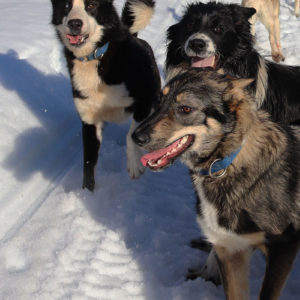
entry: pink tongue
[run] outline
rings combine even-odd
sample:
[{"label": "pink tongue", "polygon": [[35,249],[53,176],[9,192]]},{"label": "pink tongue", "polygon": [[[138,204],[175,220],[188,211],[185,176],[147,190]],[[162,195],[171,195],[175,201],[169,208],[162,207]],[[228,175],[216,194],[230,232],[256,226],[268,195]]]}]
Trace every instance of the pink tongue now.
[{"label": "pink tongue", "polygon": [[146,167],[149,160],[155,161],[159,159],[165,155],[166,153],[170,151],[174,148],[179,144],[180,140],[178,140],[169,146],[165,148],[154,151],[143,156],[141,159],[142,164]]},{"label": "pink tongue", "polygon": [[204,58],[205,59],[199,58],[192,58],[192,67],[198,68],[213,67],[214,61],[214,56],[210,56],[212,57]]},{"label": "pink tongue", "polygon": [[77,44],[81,41],[82,37],[82,35],[75,35],[77,36],[70,35],[66,35],[66,36],[69,40],[71,45],[72,44]]}]

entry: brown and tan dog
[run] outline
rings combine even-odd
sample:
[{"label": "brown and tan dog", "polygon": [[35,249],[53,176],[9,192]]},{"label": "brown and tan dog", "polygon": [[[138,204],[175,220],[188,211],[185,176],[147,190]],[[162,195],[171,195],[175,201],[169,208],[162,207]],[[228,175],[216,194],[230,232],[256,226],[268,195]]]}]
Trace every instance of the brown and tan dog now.
[{"label": "brown and tan dog", "polygon": [[256,109],[255,100],[245,92],[245,87],[252,81],[248,79],[234,79],[216,72],[193,69],[176,77],[168,83],[163,92],[160,108],[141,124],[132,135],[136,143],[150,152],[142,157],[143,164],[153,170],[158,171],[170,165],[178,158],[188,166],[198,199],[197,210],[199,224],[208,241],[213,245],[227,299],[232,300],[249,300],[248,276],[250,260],[253,249],[260,248],[266,256],[267,260],[265,275],[259,300],[275,300],[279,298],[280,293],[289,274],[300,245],[300,129],[273,122],[268,113]]}]

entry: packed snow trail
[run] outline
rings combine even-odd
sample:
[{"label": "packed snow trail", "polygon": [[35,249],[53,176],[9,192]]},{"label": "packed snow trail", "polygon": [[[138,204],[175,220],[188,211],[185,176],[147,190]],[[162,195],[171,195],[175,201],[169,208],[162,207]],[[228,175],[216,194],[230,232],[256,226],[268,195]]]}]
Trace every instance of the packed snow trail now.
[{"label": "packed snow trail", "polygon": [[[0,278],[0,299],[19,300],[85,299],[208,300],[225,299],[222,287],[216,288],[212,283],[201,280],[184,281],[188,268],[203,264],[207,255],[189,247],[190,240],[201,235],[196,223],[195,199],[186,168],[178,163],[162,173],[147,172],[140,180],[131,181],[126,171],[126,135],[129,124],[121,126],[110,124],[105,127],[96,177],[96,191],[92,193],[81,189],[82,163],[81,126],[72,101],[71,88],[61,49],[50,24],[50,1],[30,0],[25,1],[15,0],[8,1],[0,0],[1,15],[0,24],[0,93],[1,97],[0,114]],[[180,18],[185,4],[193,1],[171,0],[158,0],[155,15],[151,23],[141,35],[153,47],[162,76],[165,56],[165,30]],[[281,30],[283,50],[289,64],[300,64],[300,28],[299,21],[293,15],[293,0],[281,1]],[[264,258],[257,252],[252,260],[251,275],[251,297],[256,300],[264,270]],[[300,263],[298,258],[281,299],[290,300],[299,299]],[[269,54],[270,50],[266,30],[258,24],[258,47],[263,54]],[[116,0],[119,11],[124,1]]]}]

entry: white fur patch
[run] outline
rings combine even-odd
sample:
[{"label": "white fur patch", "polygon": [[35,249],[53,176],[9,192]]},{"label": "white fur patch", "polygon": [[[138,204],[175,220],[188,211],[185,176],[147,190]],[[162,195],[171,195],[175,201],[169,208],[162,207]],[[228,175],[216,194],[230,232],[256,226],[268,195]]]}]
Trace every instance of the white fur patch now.
[{"label": "white fur patch", "polygon": [[[99,25],[95,19],[86,12],[85,7],[84,0],[74,0],[72,9],[66,17],[64,17],[62,24],[57,26],[56,27],[65,46],[77,57],[84,57],[90,54],[95,48],[96,43],[101,40],[103,33],[103,26]],[[83,23],[81,34],[84,35],[89,35],[88,39],[85,42],[82,46],[77,47],[70,44],[68,38],[65,36],[71,32],[68,26],[68,22],[73,19],[80,19]]]},{"label": "white fur patch", "polygon": [[130,10],[132,14],[134,17],[134,22],[132,26],[130,27],[130,31],[132,34],[137,33],[141,30],[145,28],[148,24],[149,23],[154,11],[153,7],[150,7],[141,2],[133,2],[130,6]]},{"label": "white fur patch", "polygon": [[[208,35],[201,33],[195,33],[189,37],[185,44],[184,49],[187,55],[187,56],[192,57],[199,56],[197,57],[206,58],[215,55],[216,51],[216,46],[213,41]],[[206,45],[206,47],[204,47],[203,51],[198,53],[194,52],[191,48],[190,50],[189,45],[188,47],[190,41],[194,40],[195,39],[200,39],[204,41]]]},{"label": "white fur patch", "polygon": [[203,191],[202,186],[203,178],[197,178],[195,182],[197,191],[200,199],[200,207],[202,212],[202,216],[197,217],[198,224],[200,225],[201,229],[208,240],[210,242],[214,245],[222,246],[232,253],[239,251],[244,250],[252,246],[250,240],[244,237],[226,229],[218,224],[218,215],[216,207],[208,201]]},{"label": "white fur patch", "polygon": [[80,116],[81,120],[89,124],[97,124],[105,121],[119,123],[126,121],[130,114],[126,112],[124,108],[128,107],[133,103],[133,99],[129,97],[128,92],[124,84],[116,85],[108,85],[101,81],[97,70],[98,62],[97,60],[86,62],[82,62],[78,60],[74,60],[74,66],[72,74],[74,78],[72,78],[74,87],[81,92],[81,94],[87,99],[76,98],[74,99],[76,108]]},{"label": "white fur patch", "polygon": [[268,75],[266,63],[262,57],[260,57],[259,62],[259,67],[258,71],[257,80],[256,92],[255,96],[257,107],[259,108],[261,107],[263,103],[265,98],[268,85]]}]

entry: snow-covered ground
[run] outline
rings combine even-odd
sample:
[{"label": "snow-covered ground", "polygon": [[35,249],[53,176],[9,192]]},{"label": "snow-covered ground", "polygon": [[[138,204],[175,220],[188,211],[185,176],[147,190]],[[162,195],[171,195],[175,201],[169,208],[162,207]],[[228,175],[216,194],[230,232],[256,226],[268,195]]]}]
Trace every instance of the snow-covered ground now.
[{"label": "snow-covered ground", "polygon": [[[224,299],[223,289],[200,279],[185,282],[186,269],[205,263],[206,254],[189,247],[190,240],[199,236],[200,232],[196,224],[195,200],[186,168],[178,163],[164,172],[158,174],[147,171],[139,181],[131,181],[127,175],[125,152],[125,137],[129,124],[121,126],[109,124],[105,129],[99,164],[97,168],[96,189],[93,194],[81,189],[82,171],[81,127],[73,105],[69,80],[61,50],[50,23],[50,0],[0,0],[1,17],[0,22],[0,183],[0,299],[11,300],[91,299],[200,300]],[[142,37],[149,41],[154,50],[161,70],[165,59],[165,30],[180,17],[187,0],[157,0],[156,14],[150,26],[142,33]],[[300,64],[300,22],[293,14],[293,0],[282,0],[280,20],[283,50],[288,64]],[[300,299],[300,262],[298,258],[281,299],[290,300]],[[264,258],[256,252],[251,269],[251,298],[256,300],[264,270]],[[271,54],[266,31],[262,25],[257,25],[258,47],[262,54]],[[117,0],[116,4],[121,7],[123,1]]]}]

